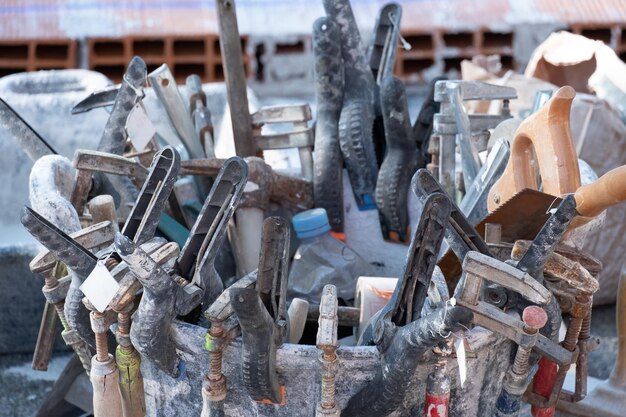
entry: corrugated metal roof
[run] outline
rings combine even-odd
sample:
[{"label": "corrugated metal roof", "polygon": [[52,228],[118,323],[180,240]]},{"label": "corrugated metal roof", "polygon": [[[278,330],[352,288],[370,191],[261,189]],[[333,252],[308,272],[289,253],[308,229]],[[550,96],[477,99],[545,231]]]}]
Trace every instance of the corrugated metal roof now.
[{"label": "corrugated metal roof", "polygon": [[[214,0],[4,0],[0,6],[0,39],[84,38],[89,37],[157,36],[170,35],[179,36],[217,33],[217,23]],[[400,0],[404,10],[402,29],[427,31],[439,28],[468,29],[479,27],[502,28],[525,22],[561,22],[567,25],[599,25],[626,24],[626,1],[622,0]],[[321,0],[236,0],[241,34],[298,34],[309,33],[315,19],[324,13]],[[363,30],[371,28],[378,9],[385,0],[353,0],[352,4],[358,21]]]}]

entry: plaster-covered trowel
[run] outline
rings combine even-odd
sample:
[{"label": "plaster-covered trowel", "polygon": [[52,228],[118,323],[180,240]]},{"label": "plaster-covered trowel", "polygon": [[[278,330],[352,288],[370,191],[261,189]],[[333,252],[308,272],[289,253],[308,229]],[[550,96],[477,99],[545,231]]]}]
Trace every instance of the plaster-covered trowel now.
[{"label": "plaster-covered trowel", "polygon": [[270,217],[263,222],[263,249],[260,255],[256,288],[230,288],[230,302],[240,324],[242,335],[242,376],[244,385],[251,398],[262,403],[282,404],[285,400],[284,387],[279,384],[276,368],[276,350],[288,337],[289,328],[286,301],[288,277],[289,247],[289,235],[290,231],[288,222],[279,217]]}]

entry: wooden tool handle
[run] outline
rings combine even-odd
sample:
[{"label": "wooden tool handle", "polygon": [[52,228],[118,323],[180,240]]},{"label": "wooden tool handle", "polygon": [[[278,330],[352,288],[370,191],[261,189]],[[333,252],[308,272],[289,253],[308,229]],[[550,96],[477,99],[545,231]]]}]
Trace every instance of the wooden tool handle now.
[{"label": "wooden tool handle", "polygon": [[592,217],[596,216],[609,207],[626,200],[626,164],[610,171],[591,184],[581,186],[575,193],[575,198],[578,212],[581,216]]},{"label": "wooden tool handle", "polygon": [[544,193],[560,197],[564,194],[573,192],[580,187],[580,175],[576,153],[572,139],[570,127],[570,108],[575,95],[574,89],[569,86],[565,86],[556,91],[552,98],[538,111],[522,122],[516,132],[511,142],[511,153],[505,170],[500,178],[492,187],[489,193],[488,206],[489,212],[493,212],[517,193],[527,188],[536,190],[538,181],[535,171],[535,165],[539,167]]}]

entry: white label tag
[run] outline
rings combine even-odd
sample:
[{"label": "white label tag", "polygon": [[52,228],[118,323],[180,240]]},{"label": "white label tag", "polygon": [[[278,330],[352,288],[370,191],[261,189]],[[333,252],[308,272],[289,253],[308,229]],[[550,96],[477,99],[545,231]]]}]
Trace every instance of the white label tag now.
[{"label": "white label tag", "polygon": [[247,181],[244,187],[243,193],[244,192],[250,192],[258,190],[260,187],[256,183],[251,181]]},{"label": "white label tag", "polygon": [[465,381],[467,376],[466,355],[465,348],[464,337],[459,338],[455,337],[454,345],[456,354],[460,377],[461,387],[463,387]]},{"label": "white label tag", "polygon": [[108,305],[118,291],[120,286],[107,269],[103,262],[98,261],[96,266],[80,287],[81,290],[91,303],[99,312],[104,313]]},{"label": "white label tag", "polygon": [[137,102],[129,114],[126,123],[125,129],[135,149],[140,152],[144,150],[147,145],[154,136],[156,132],[155,128],[148,116],[143,106],[142,102]]}]

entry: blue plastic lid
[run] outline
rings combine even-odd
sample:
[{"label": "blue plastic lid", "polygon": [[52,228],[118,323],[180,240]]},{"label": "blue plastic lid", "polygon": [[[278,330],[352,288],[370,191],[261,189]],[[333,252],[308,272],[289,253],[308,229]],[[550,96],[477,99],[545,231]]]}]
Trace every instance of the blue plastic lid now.
[{"label": "blue plastic lid", "polygon": [[299,239],[308,238],[320,235],[331,230],[326,210],[322,208],[316,208],[299,213],[292,218],[293,227]]}]

